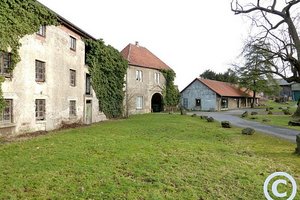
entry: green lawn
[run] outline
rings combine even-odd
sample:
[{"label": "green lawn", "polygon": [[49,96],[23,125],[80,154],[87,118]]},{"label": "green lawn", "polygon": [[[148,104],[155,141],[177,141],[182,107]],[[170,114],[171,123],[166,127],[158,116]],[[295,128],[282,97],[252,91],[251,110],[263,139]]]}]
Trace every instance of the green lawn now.
[{"label": "green lawn", "polygon": [[[300,131],[300,126],[290,126],[289,127],[288,122],[294,119],[289,115],[258,115],[252,116],[250,115],[245,119],[252,120],[266,124],[276,126],[288,128],[298,130]],[[262,121],[265,119],[271,120],[270,121],[264,122]],[[252,119],[253,116],[256,119]]]},{"label": "green lawn", "polygon": [[285,103],[277,103],[273,100],[268,100],[265,107],[271,107],[273,108],[272,112],[279,113],[283,113],[282,110],[283,109],[279,109],[280,107],[286,109],[288,106],[289,108],[289,109],[293,114],[296,110],[297,106],[297,102],[295,101],[289,101]]},{"label": "green lawn", "polygon": [[[140,200],[145,199],[193,199],[197,200],[216,199],[264,199],[262,187],[265,179],[272,173],[278,171],[289,172],[300,185],[300,157],[293,154],[296,145],[283,140],[260,134],[245,136],[240,134],[241,130],[237,128],[227,129],[222,129],[218,123],[208,123],[197,117],[163,114],[136,115],[126,120],[109,121],[82,128],[66,130],[24,141],[7,144],[0,144],[0,199],[136,199]],[[295,199],[300,199],[299,192]],[[281,186],[280,190],[285,190]]]},{"label": "green lawn", "polygon": [[[298,126],[289,126],[288,123],[289,121],[298,120],[300,119],[296,119],[291,116],[293,115],[284,115],[282,109],[278,109],[281,108],[286,109],[288,106],[290,111],[293,114],[296,110],[297,106],[297,102],[293,101],[290,101],[286,103],[277,103],[273,101],[269,100],[266,104],[266,107],[272,107],[273,109],[271,110],[272,114],[270,116],[267,111],[263,111],[258,113],[259,114],[254,116],[250,115],[245,119],[252,120],[270,125],[288,128],[294,129],[300,131],[300,127]],[[271,120],[267,122],[263,122],[264,118],[265,119]]]}]

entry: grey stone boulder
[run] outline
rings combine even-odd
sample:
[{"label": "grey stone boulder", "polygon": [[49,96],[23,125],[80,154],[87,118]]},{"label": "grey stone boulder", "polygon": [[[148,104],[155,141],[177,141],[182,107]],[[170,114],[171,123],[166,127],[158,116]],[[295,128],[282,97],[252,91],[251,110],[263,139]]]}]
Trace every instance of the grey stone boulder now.
[{"label": "grey stone boulder", "polygon": [[231,123],[228,121],[222,121],[221,124],[222,127],[225,128],[231,128]]},{"label": "grey stone boulder", "polygon": [[242,115],[241,117],[244,118],[248,116],[248,111],[245,111]]},{"label": "grey stone boulder", "polygon": [[246,128],[242,130],[242,134],[247,135],[253,135],[255,132],[256,131],[252,128]]},{"label": "grey stone boulder", "polygon": [[207,122],[214,122],[214,118],[212,117],[208,117],[207,120]]},{"label": "grey stone boulder", "polygon": [[282,110],[284,114],[285,115],[292,115],[292,114],[288,109],[284,109]]},{"label": "grey stone boulder", "polygon": [[298,121],[289,121],[288,124],[290,126],[300,126],[300,122]]},{"label": "grey stone boulder", "polygon": [[251,115],[258,115],[258,112],[253,111],[252,113],[251,111]]},{"label": "grey stone boulder", "polygon": [[268,119],[266,119],[266,118],[261,121],[265,123],[267,122],[270,122],[272,120]]},{"label": "grey stone boulder", "polygon": [[200,116],[201,119],[203,119],[207,120],[208,116]]}]

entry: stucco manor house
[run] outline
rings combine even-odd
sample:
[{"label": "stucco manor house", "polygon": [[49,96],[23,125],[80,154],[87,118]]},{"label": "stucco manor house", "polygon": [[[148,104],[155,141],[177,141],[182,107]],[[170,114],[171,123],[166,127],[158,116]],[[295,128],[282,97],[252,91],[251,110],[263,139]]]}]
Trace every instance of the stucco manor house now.
[{"label": "stucco manor house", "polygon": [[[60,25],[56,26],[41,26],[37,33],[23,37],[20,41],[22,45],[19,51],[21,60],[16,66],[12,73],[8,73],[8,69],[11,63],[10,52],[0,52],[0,75],[6,78],[2,85],[3,95],[6,102],[6,107],[0,114],[0,135],[17,134],[28,132],[43,131],[47,131],[59,128],[64,124],[79,123],[89,124],[101,121],[106,120],[106,116],[99,110],[98,101],[92,87],[88,67],[85,63],[85,46],[84,39],[96,39],[64,18],[58,15]],[[143,113],[162,110],[162,91],[165,81],[159,69],[170,68],[145,48],[135,45],[130,44],[122,51],[122,55],[129,61],[129,65],[125,79],[126,83],[124,89],[126,93],[124,103],[127,114]]]},{"label": "stucco manor house", "polygon": [[162,92],[165,86],[166,80],[160,70],[170,70],[171,68],[151,52],[147,48],[140,46],[138,42],[134,44],[130,44],[125,47],[121,52],[124,58],[128,61],[129,65],[127,70],[126,81],[125,109],[127,114],[135,114],[153,112],[159,112],[163,110],[163,99]]}]

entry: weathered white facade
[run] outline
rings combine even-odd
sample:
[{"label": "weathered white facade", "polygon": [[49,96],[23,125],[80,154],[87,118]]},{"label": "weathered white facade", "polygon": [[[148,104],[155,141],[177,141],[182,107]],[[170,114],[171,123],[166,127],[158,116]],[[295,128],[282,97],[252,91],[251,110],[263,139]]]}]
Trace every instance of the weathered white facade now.
[{"label": "weathered white facade", "polygon": [[135,45],[131,44],[127,45],[121,52],[122,56],[128,61],[129,65],[127,71],[126,77],[125,98],[125,115],[139,114],[153,112],[159,112],[164,110],[163,105],[163,94],[162,94],[166,84],[166,81],[162,73],[162,70],[170,70],[171,68],[162,61],[146,48],[141,46],[140,46],[137,41]]},{"label": "weathered white facade", "polygon": [[[162,112],[162,92],[165,85],[165,79],[162,73],[158,70],[129,65],[127,71],[126,78],[125,107],[127,114],[131,115],[132,114],[136,114],[149,113],[157,110]],[[137,72],[142,72],[142,80],[139,80],[136,76]],[[156,103],[155,98],[158,98]]]},{"label": "weathered white facade", "polygon": [[[63,25],[59,26],[47,26],[45,37],[37,34],[28,35],[21,39],[22,46],[19,51],[21,60],[17,65],[10,77],[6,78],[2,86],[4,98],[11,103],[11,118],[4,120],[3,115],[0,124],[0,134],[20,134],[26,132],[43,131],[47,131],[59,128],[65,123],[85,123],[87,124],[107,119],[102,112],[99,112],[98,101],[95,94],[91,89],[89,93],[88,74],[88,66],[85,65],[85,45],[82,39],[81,30],[77,30],[76,28]],[[42,63],[44,71],[37,72],[37,63]],[[44,74],[44,81],[37,80],[37,73]],[[38,115],[45,115],[39,118]],[[43,109],[43,103],[46,103]],[[38,102],[42,102],[41,106]],[[6,112],[10,111],[7,108]],[[71,72],[73,75],[71,79]]]}]

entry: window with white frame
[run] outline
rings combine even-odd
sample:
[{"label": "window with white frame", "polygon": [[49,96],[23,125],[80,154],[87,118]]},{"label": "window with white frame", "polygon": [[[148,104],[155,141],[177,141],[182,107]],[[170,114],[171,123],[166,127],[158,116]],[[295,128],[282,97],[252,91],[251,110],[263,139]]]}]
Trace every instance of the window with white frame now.
[{"label": "window with white frame", "polygon": [[76,71],[71,69],[70,70],[70,86],[75,87],[76,85]]},{"label": "window with white frame", "polygon": [[13,100],[11,99],[5,99],[5,106],[2,112],[0,112],[0,124],[11,123],[13,122]]},{"label": "window with white frame", "polygon": [[75,117],[76,115],[76,101],[74,100],[70,100],[69,105],[69,116],[71,117]]},{"label": "window with white frame", "polygon": [[47,26],[44,25],[40,26],[40,27],[37,33],[37,34],[43,37],[47,36],[46,35],[46,27]]},{"label": "window with white frame", "polygon": [[35,108],[36,115],[36,119],[37,121],[41,121],[46,120],[46,103],[45,99],[36,99],[35,102],[36,110]]},{"label": "window with white frame", "polygon": [[11,65],[11,53],[0,51],[0,73],[1,75],[5,75],[6,76],[10,74],[9,71],[9,69]]},{"label": "window with white frame", "polygon": [[160,84],[160,73],[155,72],[154,75],[155,84]]},{"label": "window with white frame", "polygon": [[136,101],[136,109],[142,109],[143,107],[143,96],[137,96]]},{"label": "window with white frame", "polygon": [[143,80],[143,71],[141,70],[136,70],[136,80],[142,82]]},{"label": "window with white frame", "polygon": [[86,74],[86,86],[85,84],[86,88],[85,86],[86,90],[85,88],[85,94],[87,95],[91,95],[92,94],[91,85],[91,76],[88,74]]},{"label": "window with white frame", "polygon": [[36,72],[35,74],[36,82],[45,82],[45,62],[44,62],[37,60],[35,62]]},{"label": "window with white frame", "polygon": [[75,51],[76,49],[76,38],[75,38],[71,36],[70,37],[70,49]]}]

